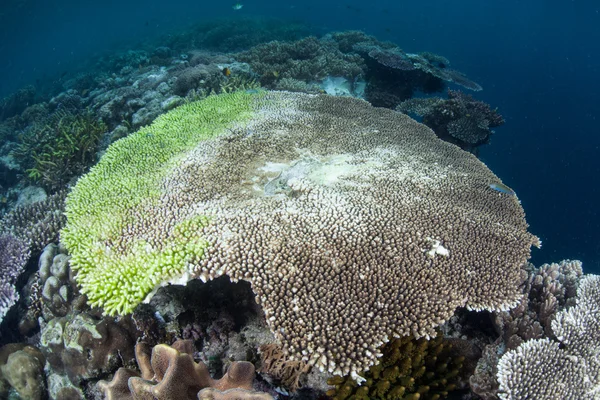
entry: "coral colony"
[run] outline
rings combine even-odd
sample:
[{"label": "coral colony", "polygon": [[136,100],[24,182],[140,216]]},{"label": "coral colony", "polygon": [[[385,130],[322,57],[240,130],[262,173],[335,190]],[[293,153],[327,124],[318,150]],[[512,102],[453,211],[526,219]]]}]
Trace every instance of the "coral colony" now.
[{"label": "coral colony", "polygon": [[[317,38],[307,34],[309,28],[272,21],[247,20],[207,24],[159,40],[150,48],[103,56],[86,72],[56,81],[61,85],[38,92],[29,86],[0,101],[1,162],[0,281],[0,397],[30,399],[434,399],[477,395],[487,399],[598,399],[599,277],[583,274],[581,263],[569,260],[536,268],[527,262],[539,239],[528,231],[525,213],[515,192],[477,158],[477,152],[505,121],[496,109],[448,85],[477,93],[482,87],[451,67],[448,59],[432,53],[412,54],[358,31],[336,32]],[[232,8],[243,13],[241,2]]]}]

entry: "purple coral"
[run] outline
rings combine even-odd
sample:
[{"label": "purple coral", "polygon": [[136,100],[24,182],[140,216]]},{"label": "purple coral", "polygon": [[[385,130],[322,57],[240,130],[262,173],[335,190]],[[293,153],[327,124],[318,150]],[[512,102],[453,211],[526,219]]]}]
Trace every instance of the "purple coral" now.
[{"label": "purple coral", "polygon": [[0,281],[13,284],[22,271],[30,256],[29,245],[25,241],[21,240],[10,234],[4,234],[0,236]]},{"label": "purple coral", "polygon": [[30,252],[28,243],[21,240],[10,234],[4,234],[0,236],[0,322],[12,306],[17,302],[19,297],[14,285],[15,282],[23,270],[30,256]]},{"label": "purple coral", "polygon": [[19,297],[13,285],[3,281],[0,281],[0,321],[1,323],[4,317],[12,306],[18,301]]}]

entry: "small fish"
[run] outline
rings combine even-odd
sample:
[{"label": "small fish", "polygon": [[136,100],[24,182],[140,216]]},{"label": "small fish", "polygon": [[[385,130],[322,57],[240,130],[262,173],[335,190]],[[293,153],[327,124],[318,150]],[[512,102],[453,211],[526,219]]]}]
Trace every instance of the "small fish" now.
[{"label": "small fish", "polygon": [[272,71],[273,76],[276,78],[280,77],[278,76],[280,75],[278,71]]},{"label": "small fish", "polygon": [[493,183],[489,185],[490,188],[501,193],[503,193],[512,196],[516,196],[516,193],[509,187],[501,183]]},{"label": "small fish", "polygon": [[222,69],[222,73],[227,77],[229,77],[231,74],[231,70],[227,67],[226,67]]},{"label": "small fish", "polygon": [[241,10],[243,6],[244,5],[240,3],[236,3],[232,6],[233,10]]}]

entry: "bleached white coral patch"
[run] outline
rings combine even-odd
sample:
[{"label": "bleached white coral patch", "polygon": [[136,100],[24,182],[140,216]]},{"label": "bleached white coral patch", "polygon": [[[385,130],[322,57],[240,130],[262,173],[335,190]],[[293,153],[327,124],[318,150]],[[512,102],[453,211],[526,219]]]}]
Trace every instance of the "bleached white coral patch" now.
[{"label": "bleached white coral patch", "polygon": [[444,247],[439,240],[431,238],[432,237],[427,237],[428,242],[430,243],[431,247],[430,249],[423,249],[423,250],[429,257],[433,258],[437,255],[448,257],[450,253],[449,250]]}]

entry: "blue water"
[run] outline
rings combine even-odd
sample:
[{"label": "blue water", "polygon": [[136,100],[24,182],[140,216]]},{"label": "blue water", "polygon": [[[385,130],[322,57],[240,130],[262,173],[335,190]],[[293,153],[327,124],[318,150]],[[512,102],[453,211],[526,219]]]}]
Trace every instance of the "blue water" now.
[{"label": "blue water", "polygon": [[133,0],[59,1],[5,0],[0,11],[0,96],[4,96],[24,85],[49,79],[74,69],[88,58],[95,55],[133,47],[137,44],[199,22],[218,17],[268,16],[293,19],[312,24],[317,35],[335,30],[362,29],[382,40],[391,40],[408,52],[430,51],[446,56],[455,68],[465,73],[485,88],[475,96],[499,108],[507,123],[498,129],[490,144],[482,149],[481,158],[506,184],[515,190],[523,204],[532,232],[541,237],[544,248],[534,251],[533,262],[537,264],[570,258],[583,260],[587,272],[600,272],[600,217],[597,208],[600,203],[600,137],[598,126],[600,99],[600,51],[600,4],[590,1],[507,0],[501,1],[461,0],[428,0],[416,2],[384,1],[244,1],[242,10],[234,11],[230,2]]}]

